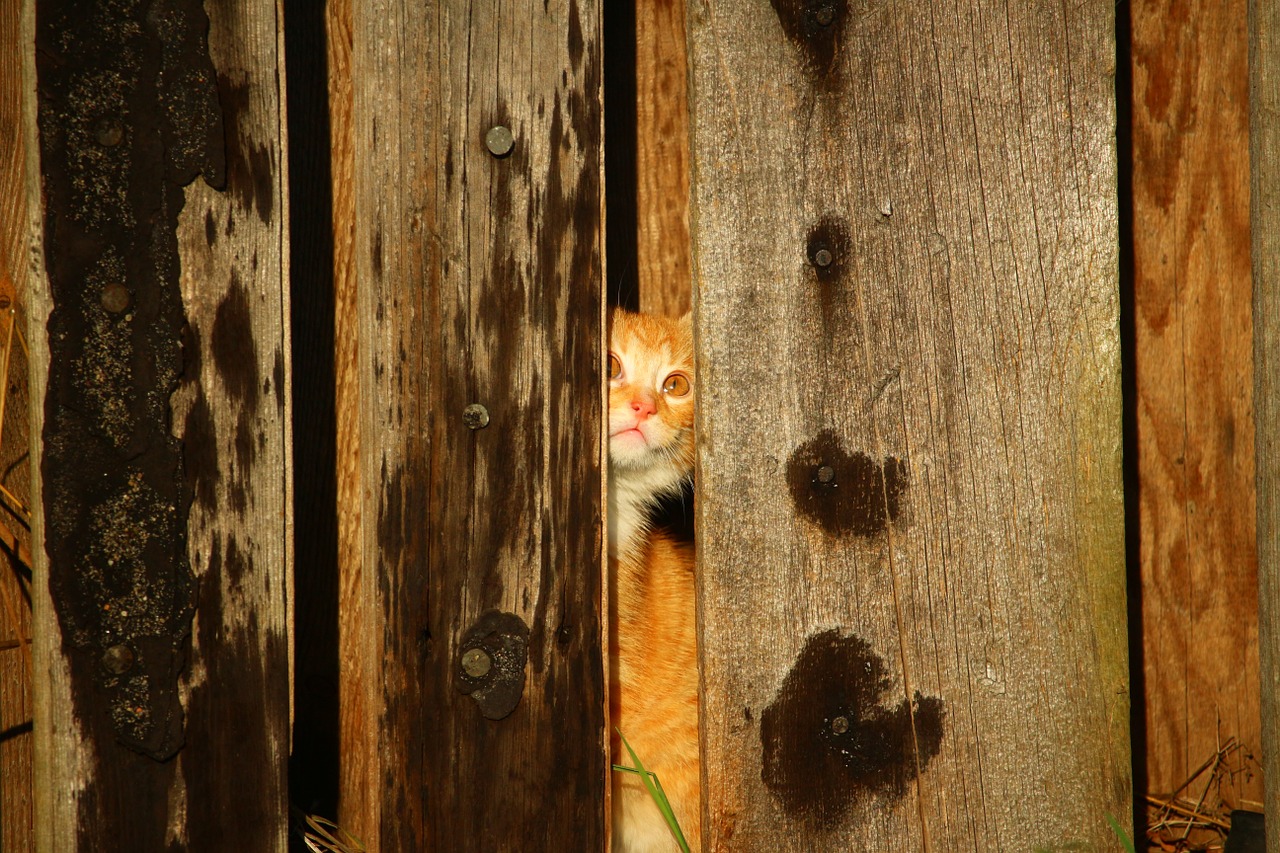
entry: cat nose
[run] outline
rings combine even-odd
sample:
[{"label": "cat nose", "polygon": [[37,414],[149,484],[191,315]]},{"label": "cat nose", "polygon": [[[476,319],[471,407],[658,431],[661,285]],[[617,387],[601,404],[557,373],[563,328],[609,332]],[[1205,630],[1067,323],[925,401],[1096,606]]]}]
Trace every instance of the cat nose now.
[{"label": "cat nose", "polygon": [[653,414],[656,410],[656,406],[654,402],[648,398],[635,397],[631,402],[631,408],[639,418],[643,418]]}]

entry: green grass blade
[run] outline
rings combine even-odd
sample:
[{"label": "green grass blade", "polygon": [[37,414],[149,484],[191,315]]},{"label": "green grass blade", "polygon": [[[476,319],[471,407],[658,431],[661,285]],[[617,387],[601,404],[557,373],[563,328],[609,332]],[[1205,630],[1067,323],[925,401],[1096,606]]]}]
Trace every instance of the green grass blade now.
[{"label": "green grass blade", "polygon": [[1106,813],[1105,817],[1112,830],[1121,841],[1127,853],[1137,853],[1134,843],[1130,838],[1127,833],[1114,817],[1110,813]]},{"label": "green grass blade", "polygon": [[613,769],[639,774],[648,792],[655,802],[678,843],[682,853],[689,853],[690,848],[682,832],[666,795],[656,774],[646,770],[635,752],[618,729],[618,733],[634,764],[635,768],[628,768],[613,764]]}]

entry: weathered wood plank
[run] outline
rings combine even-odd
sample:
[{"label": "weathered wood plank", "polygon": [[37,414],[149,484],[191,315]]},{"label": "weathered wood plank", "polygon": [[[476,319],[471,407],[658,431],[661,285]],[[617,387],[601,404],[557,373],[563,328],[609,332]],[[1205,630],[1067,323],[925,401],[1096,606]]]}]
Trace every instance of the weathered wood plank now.
[{"label": "weathered wood plank", "polygon": [[1115,849],[1106,813],[1127,822],[1130,800],[1120,432],[1113,5],[1101,0],[1071,7],[1042,2],[992,9],[977,3],[701,2],[692,5],[695,311],[699,336],[699,562],[707,850],[937,850]]},{"label": "weathered wood plank", "polygon": [[[0,662],[0,851],[22,851],[34,848],[32,700],[32,629],[29,587],[18,578],[29,570],[7,553],[0,560]],[[23,27],[23,3],[0,3],[0,307],[0,352],[11,332],[25,322],[26,315],[12,313],[26,287],[31,234],[28,203],[27,153],[23,112],[28,101],[24,66],[30,54],[30,33]],[[0,484],[30,504],[29,485],[30,476],[27,363],[23,349],[15,340],[12,347],[13,361],[8,375],[0,378],[10,389],[3,410],[3,429],[0,434]],[[0,523],[29,548],[30,534],[11,513],[0,509]]]},{"label": "weathered wood plank", "polygon": [[[72,52],[43,86],[54,87],[43,108],[46,198],[56,199],[67,176],[50,174],[69,151],[72,174],[106,182],[44,220],[51,286],[44,287],[37,269],[30,301],[33,392],[55,399],[45,318],[71,291],[67,258],[102,240],[106,267],[93,266],[86,285],[99,307],[84,310],[102,340],[155,312],[155,300],[177,302],[186,325],[179,359],[156,359],[161,375],[172,369],[176,389],[153,404],[169,408],[167,429],[180,440],[181,473],[173,506],[184,557],[199,583],[192,589],[193,617],[178,639],[180,717],[172,720],[164,741],[141,740],[138,752],[118,741],[119,720],[106,718],[93,692],[129,684],[155,646],[127,649],[129,636],[148,637],[130,618],[150,618],[152,589],[108,590],[102,636],[68,636],[68,618],[66,593],[51,594],[43,579],[78,567],[51,560],[37,547],[37,825],[39,850],[105,849],[284,850],[287,820],[285,774],[289,742],[291,527],[285,160],[278,9],[273,2],[209,8],[207,48],[212,74],[169,53],[192,25],[203,43],[204,29],[192,7],[97,7],[89,28],[52,4],[41,4],[40,28],[47,57],[69,46],[73,19],[83,43],[120,36],[100,68]],[[99,189],[122,174],[134,201],[183,172],[175,163],[191,158],[183,133],[206,119],[195,87],[216,87],[223,158],[210,153],[203,172],[226,186],[218,191],[198,182],[168,194],[158,210],[122,214]],[[173,137],[139,124],[159,68],[166,69],[164,113],[184,126]],[[46,481],[34,533],[52,551],[51,531],[69,523],[65,486],[55,498]],[[112,236],[134,227],[146,261],[111,265]],[[129,567],[135,548],[125,535],[144,518],[133,518],[99,544]],[[65,401],[65,375],[57,377],[58,400]],[[146,371],[151,364],[136,358],[128,369]],[[126,472],[134,461],[126,455],[116,464]],[[123,268],[123,276],[103,282],[103,275]],[[149,38],[161,43],[159,66]],[[40,450],[49,460],[49,431]],[[61,418],[58,401],[46,410]]]},{"label": "weathered wood plank", "polygon": [[[568,2],[450,2],[428,6],[364,2],[353,7],[355,257],[360,371],[362,519],[361,591],[368,614],[363,669],[377,692],[365,714],[375,731],[376,828],[364,841],[372,850],[601,849],[605,779],[601,500],[602,479],[601,92],[599,4]],[[465,675],[460,657],[481,641],[473,632],[490,610],[507,613]],[[469,421],[463,410],[483,404],[489,416]],[[521,625],[527,627],[527,666],[519,653]],[[511,130],[510,143],[488,132],[498,125]]]},{"label": "weathered wood plank", "polygon": [[691,302],[691,270],[688,210],[689,204],[689,147],[686,26],[687,10],[686,0],[653,0],[636,4],[636,202],[638,279],[641,309],[646,312],[678,316],[689,310]]},{"label": "weathered wood plank", "polygon": [[[1259,710],[1251,312],[1251,281],[1249,264],[1247,38],[1246,3],[1163,3],[1150,0],[1133,4],[1133,170],[1136,376],[1145,696],[1147,791],[1168,793],[1177,788],[1232,735],[1254,751],[1259,748]],[[1261,800],[1262,779],[1255,774],[1224,796]]]},{"label": "weathered wood plank", "polygon": [[200,577],[200,597],[193,632],[193,665],[187,701],[192,732],[178,762],[185,779],[187,832],[191,849],[285,849],[288,811],[286,773],[290,745],[292,653],[293,524],[287,160],[283,90],[282,22],[276,2],[257,2],[210,8],[209,52],[218,71],[227,149],[227,189],[219,193],[200,183],[189,188],[179,232],[183,261],[182,283],[198,373],[192,371],[174,400],[175,423],[184,423],[184,449],[195,498],[188,524],[190,557]]},{"label": "weathered wood plank", "polygon": [[338,823],[360,839],[377,839],[381,808],[378,792],[377,710],[381,689],[376,677],[371,602],[363,593],[361,459],[358,289],[355,268],[355,161],[353,116],[352,43],[353,10],[350,0],[332,0],[326,6],[334,243],[335,333],[335,400],[337,415],[337,459],[339,599],[339,746],[340,754]]},{"label": "weathered wood plank", "polygon": [[[1280,4],[1273,0],[1249,0],[1249,58],[1252,263],[1254,342],[1254,396],[1256,433],[1257,539],[1259,574],[1259,619],[1262,740],[1265,793],[1264,813],[1280,815],[1280,653],[1280,513]],[[1267,820],[1267,850],[1280,851],[1280,820]]]}]

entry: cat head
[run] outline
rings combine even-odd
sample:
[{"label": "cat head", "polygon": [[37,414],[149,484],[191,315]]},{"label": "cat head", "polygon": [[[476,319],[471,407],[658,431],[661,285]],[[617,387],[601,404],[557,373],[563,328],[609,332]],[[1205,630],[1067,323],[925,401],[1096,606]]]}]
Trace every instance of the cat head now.
[{"label": "cat head", "polygon": [[694,458],[694,403],[695,381],[691,320],[688,314],[678,319],[660,316],[642,315],[616,309],[612,314],[609,362],[609,445],[611,462],[616,469],[642,471],[658,468],[674,468],[682,477],[692,470]]}]

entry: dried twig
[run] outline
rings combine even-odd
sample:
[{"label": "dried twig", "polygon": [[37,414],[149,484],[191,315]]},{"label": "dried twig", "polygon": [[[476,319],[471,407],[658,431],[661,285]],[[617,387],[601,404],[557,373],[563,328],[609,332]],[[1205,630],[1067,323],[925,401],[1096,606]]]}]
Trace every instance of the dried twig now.
[{"label": "dried twig", "polygon": [[[1185,825],[1188,829],[1201,824],[1206,824],[1228,832],[1230,828],[1230,823],[1197,810],[1197,808],[1189,808],[1181,803],[1190,801],[1164,800],[1147,794],[1146,800],[1149,804],[1194,819],[1186,821],[1176,821],[1180,825]],[[1171,825],[1174,821],[1161,821],[1165,825]]]},{"label": "dried twig", "polygon": [[[1230,828],[1230,807],[1222,792],[1223,785],[1234,785],[1237,777],[1250,772],[1247,764],[1253,760],[1252,753],[1234,737],[1230,737],[1171,794],[1163,797],[1148,795],[1146,801],[1152,812],[1147,834],[1149,849],[1163,853],[1186,853],[1190,851],[1221,849],[1221,844]],[[1207,774],[1197,799],[1188,790]]]},{"label": "dried twig", "polygon": [[308,828],[302,832],[304,843],[314,853],[364,853],[365,849],[358,839],[329,820],[318,816],[302,815]]}]

